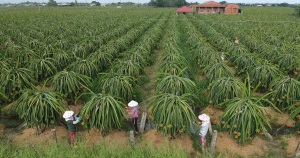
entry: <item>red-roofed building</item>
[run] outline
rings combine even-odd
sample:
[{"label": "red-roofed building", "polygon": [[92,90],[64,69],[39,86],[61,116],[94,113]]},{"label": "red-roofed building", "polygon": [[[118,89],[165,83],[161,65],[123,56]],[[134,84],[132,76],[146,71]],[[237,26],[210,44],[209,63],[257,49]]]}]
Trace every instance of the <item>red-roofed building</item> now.
[{"label": "red-roofed building", "polygon": [[183,14],[188,13],[194,13],[194,9],[193,11],[191,8],[184,6],[176,10],[176,14],[181,13],[185,13]]},{"label": "red-roofed building", "polygon": [[213,1],[209,1],[203,4],[195,5],[196,11],[199,14],[209,14],[220,13],[233,14],[237,14],[238,12],[238,6],[234,4],[223,5]]}]

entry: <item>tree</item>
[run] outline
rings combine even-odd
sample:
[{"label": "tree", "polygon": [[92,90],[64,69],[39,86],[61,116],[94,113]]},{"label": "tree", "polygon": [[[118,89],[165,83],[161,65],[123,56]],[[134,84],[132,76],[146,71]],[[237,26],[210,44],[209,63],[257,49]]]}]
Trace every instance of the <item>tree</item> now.
[{"label": "tree", "polygon": [[150,5],[158,7],[180,7],[187,4],[188,3],[184,0],[151,0],[151,2],[149,2],[149,6]]},{"label": "tree", "polygon": [[218,2],[221,4],[223,4],[221,5],[228,3],[225,1],[220,1],[222,2]]},{"label": "tree", "polygon": [[48,5],[49,6],[57,6],[58,5],[56,1],[52,0],[49,0]]},{"label": "tree", "polygon": [[92,0],[91,5],[96,6],[101,6],[101,4],[99,2],[93,1]]},{"label": "tree", "polygon": [[295,11],[295,15],[299,17],[300,17],[300,5],[298,5],[297,7],[296,5]]},{"label": "tree", "polygon": [[283,3],[281,3],[277,6],[288,7],[289,5],[289,4],[285,2]]},{"label": "tree", "polygon": [[184,0],[178,0],[177,3],[177,7],[181,7],[187,4],[188,3]]}]

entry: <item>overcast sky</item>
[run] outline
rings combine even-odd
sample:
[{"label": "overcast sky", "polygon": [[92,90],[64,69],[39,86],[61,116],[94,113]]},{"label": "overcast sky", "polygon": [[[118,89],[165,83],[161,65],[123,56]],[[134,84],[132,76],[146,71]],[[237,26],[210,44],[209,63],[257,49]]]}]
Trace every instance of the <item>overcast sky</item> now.
[{"label": "overcast sky", "polygon": [[[300,0],[224,0],[227,1],[229,3],[281,3],[285,2],[291,4],[300,3]],[[142,3],[146,3],[150,1],[151,0],[96,0],[97,2],[104,3],[109,3],[126,2]],[[31,2],[46,2],[46,3],[50,0],[0,0],[0,3],[19,3],[28,1]],[[194,2],[203,3],[209,0],[185,0],[188,2]],[[57,0],[55,1],[59,3],[62,2],[73,2],[76,0]],[[94,0],[77,0],[77,2],[82,2],[89,3]],[[217,2],[223,1],[221,0],[214,0]]]}]

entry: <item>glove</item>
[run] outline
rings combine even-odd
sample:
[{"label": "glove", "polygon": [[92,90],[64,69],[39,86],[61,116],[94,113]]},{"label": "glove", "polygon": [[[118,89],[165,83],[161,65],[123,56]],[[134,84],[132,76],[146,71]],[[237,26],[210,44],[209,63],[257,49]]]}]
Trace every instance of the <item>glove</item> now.
[{"label": "glove", "polygon": [[81,117],[76,117],[77,122],[78,121],[81,121]]}]

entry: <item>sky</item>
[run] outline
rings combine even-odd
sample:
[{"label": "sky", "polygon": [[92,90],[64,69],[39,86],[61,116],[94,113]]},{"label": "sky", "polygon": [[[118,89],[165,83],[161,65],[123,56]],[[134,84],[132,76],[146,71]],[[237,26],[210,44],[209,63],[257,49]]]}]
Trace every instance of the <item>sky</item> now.
[{"label": "sky", "polygon": [[[229,3],[281,3],[285,2],[291,4],[293,4],[300,3],[300,0],[224,0],[226,1]],[[143,3],[147,3],[151,1],[149,0],[95,0],[96,1],[102,3],[109,3],[126,2]],[[0,0],[0,3],[19,3],[28,1],[31,2],[37,2],[39,1],[40,3],[44,2],[46,3],[50,0]],[[209,0],[185,0],[188,2],[194,2],[203,3]],[[75,2],[75,0],[56,0],[57,3],[64,2]],[[77,0],[77,2],[80,2],[89,3],[94,0],[92,0]],[[215,0],[215,2],[218,2],[223,1],[223,0]]]}]

